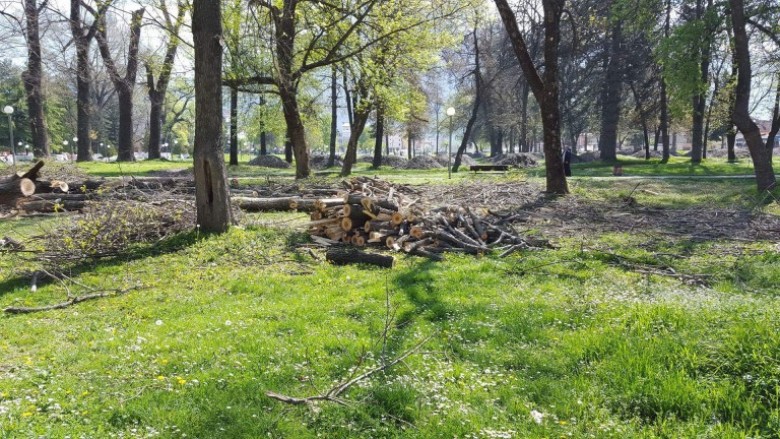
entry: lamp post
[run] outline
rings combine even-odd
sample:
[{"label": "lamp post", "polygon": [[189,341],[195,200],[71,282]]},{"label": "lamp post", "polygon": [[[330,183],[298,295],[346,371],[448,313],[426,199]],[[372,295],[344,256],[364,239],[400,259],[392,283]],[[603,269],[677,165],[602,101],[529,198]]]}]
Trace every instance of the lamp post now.
[{"label": "lamp post", "polygon": [[449,116],[450,128],[449,132],[448,155],[448,178],[451,179],[452,172],[451,159],[452,161],[451,150],[452,143],[453,123],[453,117],[455,114],[455,110],[453,107],[449,107],[446,112],[447,116]]},{"label": "lamp post", "polygon": [[13,159],[14,171],[16,168],[16,151],[13,137],[13,133],[12,116],[14,109],[12,106],[8,105],[3,108],[3,112],[8,116],[9,127],[10,137],[10,141],[12,149]]},{"label": "lamp post", "polygon": [[[63,140],[63,149],[66,153],[69,142],[68,140]],[[72,158],[71,156],[71,160],[72,162]]]}]

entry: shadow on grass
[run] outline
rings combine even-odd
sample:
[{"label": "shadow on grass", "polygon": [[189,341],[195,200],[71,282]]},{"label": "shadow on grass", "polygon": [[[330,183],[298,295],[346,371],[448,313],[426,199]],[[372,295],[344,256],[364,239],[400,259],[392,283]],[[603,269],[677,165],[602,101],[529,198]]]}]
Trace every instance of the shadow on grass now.
[{"label": "shadow on grass", "polygon": [[[70,277],[75,277],[94,270],[99,267],[111,267],[120,265],[130,262],[177,252],[186,248],[208,237],[209,235],[193,231],[175,235],[151,245],[138,245],[130,248],[118,255],[110,258],[92,259],[84,260],[73,265],[57,267],[60,271],[67,272]],[[31,279],[26,276],[15,276],[0,282],[0,296],[30,285]],[[37,283],[39,287],[55,282],[52,278],[40,277]]]}]

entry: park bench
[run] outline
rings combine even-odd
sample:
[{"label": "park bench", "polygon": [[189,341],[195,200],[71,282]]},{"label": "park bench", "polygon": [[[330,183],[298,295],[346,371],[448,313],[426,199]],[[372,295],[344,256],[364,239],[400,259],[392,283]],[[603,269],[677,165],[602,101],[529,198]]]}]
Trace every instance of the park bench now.
[{"label": "park bench", "polygon": [[500,171],[505,172],[509,170],[509,165],[471,165],[470,170],[475,172],[482,171]]}]

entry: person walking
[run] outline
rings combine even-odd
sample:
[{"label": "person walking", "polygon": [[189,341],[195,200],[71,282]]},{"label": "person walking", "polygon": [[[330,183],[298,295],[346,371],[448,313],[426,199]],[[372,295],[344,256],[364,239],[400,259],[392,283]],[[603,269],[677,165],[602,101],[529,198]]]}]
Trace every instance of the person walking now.
[{"label": "person walking", "polygon": [[568,176],[572,176],[571,167],[572,152],[570,147],[567,147],[564,153],[563,157],[563,161],[565,176],[570,177]]}]

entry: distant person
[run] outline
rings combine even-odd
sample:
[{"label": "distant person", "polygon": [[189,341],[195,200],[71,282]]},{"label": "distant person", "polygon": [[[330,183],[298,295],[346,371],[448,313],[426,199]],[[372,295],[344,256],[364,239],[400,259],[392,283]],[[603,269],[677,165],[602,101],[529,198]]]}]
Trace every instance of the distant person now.
[{"label": "distant person", "polygon": [[571,168],[571,164],[572,152],[570,147],[567,147],[564,153],[563,160],[564,169],[565,175],[566,177],[572,176]]}]

